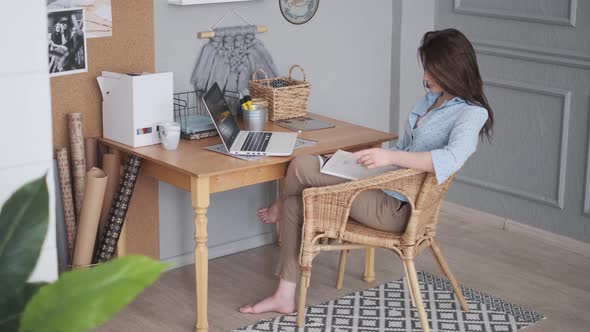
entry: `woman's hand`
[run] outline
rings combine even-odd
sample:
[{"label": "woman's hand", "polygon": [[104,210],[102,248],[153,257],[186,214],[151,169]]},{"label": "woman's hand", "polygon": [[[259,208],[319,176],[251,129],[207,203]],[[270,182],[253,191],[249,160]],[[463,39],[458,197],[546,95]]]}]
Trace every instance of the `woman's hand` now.
[{"label": "woman's hand", "polygon": [[363,150],[353,153],[353,157],[357,157],[357,163],[368,169],[385,166],[393,165],[393,151],[380,148],[373,148],[369,149]]}]

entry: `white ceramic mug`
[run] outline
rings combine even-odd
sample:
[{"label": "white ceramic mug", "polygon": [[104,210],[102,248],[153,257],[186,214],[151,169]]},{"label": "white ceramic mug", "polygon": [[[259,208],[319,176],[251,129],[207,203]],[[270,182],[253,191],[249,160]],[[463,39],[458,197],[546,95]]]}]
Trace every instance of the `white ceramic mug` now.
[{"label": "white ceramic mug", "polygon": [[179,144],[180,136],[180,124],[173,122],[162,123],[158,124],[158,129],[159,137],[161,141],[163,147],[167,150],[175,150]]}]

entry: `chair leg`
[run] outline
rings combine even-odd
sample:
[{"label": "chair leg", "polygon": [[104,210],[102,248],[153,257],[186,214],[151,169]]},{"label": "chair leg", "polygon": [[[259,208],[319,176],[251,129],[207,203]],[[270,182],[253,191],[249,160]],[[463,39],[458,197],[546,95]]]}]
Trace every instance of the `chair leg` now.
[{"label": "chair leg", "polygon": [[469,311],[469,306],[464,297],[461,289],[459,286],[455,277],[451,271],[437,243],[433,238],[431,244],[430,249],[441,271],[446,277],[450,282],[454,291],[455,295],[461,306],[464,311]]},{"label": "chair leg", "polygon": [[300,284],[298,306],[296,326],[300,327],[304,326],[305,320],[304,321],[305,315],[305,305],[306,301],[307,289],[309,286],[310,271],[302,271],[301,274]]},{"label": "chair leg", "polygon": [[348,250],[341,250],[339,262],[337,280],[336,285],[336,289],[340,290],[342,288],[343,284],[343,280],[345,269],[346,261],[346,257],[348,253]]},{"label": "chair leg", "polygon": [[409,259],[405,261],[407,266],[408,274],[407,276],[411,286],[412,292],[415,296],[414,297],[416,303],[416,308],[418,312],[423,332],[430,332],[430,330],[426,313],[423,303],[418,281],[415,267],[413,259]]},{"label": "chair leg", "polygon": [[364,273],[363,278],[364,281],[369,284],[375,281],[374,261],[375,257],[375,248],[370,247],[365,249],[365,269]]},{"label": "chair leg", "polygon": [[[409,283],[409,279],[407,279],[408,281],[408,286],[411,299],[412,305],[414,307],[416,307],[414,296],[412,289]],[[403,261],[402,260],[405,271],[406,276],[408,276],[409,275],[407,266],[405,261]]]}]

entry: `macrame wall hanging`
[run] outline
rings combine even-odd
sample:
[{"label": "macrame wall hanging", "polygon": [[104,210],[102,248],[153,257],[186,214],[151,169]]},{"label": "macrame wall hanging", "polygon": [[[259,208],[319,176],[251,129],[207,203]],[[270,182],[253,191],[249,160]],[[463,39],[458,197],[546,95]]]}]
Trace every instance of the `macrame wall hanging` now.
[{"label": "macrame wall hanging", "polygon": [[[209,38],[209,42],[203,46],[192,75],[191,81],[198,93],[205,93],[216,81],[224,93],[226,97],[237,98],[237,94],[243,89],[248,87],[248,81],[255,70],[261,68],[272,77],[277,77],[276,67],[269,52],[260,40],[256,39],[256,33],[268,31],[266,27],[252,25],[242,16],[232,8],[222,16],[214,26],[207,31],[198,33],[198,38]],[[247,25],[215,28],[231,11],[247,23]]]}]

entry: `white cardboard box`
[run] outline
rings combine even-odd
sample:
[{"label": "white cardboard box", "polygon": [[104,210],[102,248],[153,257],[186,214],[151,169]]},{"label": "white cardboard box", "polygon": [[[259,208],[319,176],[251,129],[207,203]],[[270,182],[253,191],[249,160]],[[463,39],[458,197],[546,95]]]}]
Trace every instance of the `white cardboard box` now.
[{"label": "white cardboard box", "polygon": [[102,110],[103,120],[103,137],[134,147],[138,147],[160,143],[157,128],[158,123],[173,121],[173,76],[171,72],[163,73],[146,73],[139,75],[131,75],[108,72],[103,72],[101,76],[97,78],[103,98]]}]

